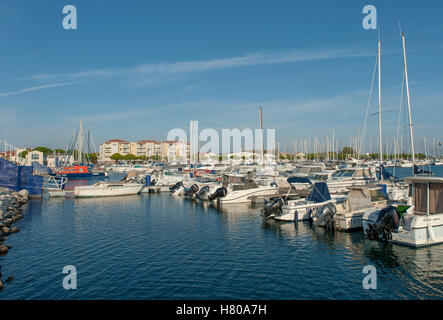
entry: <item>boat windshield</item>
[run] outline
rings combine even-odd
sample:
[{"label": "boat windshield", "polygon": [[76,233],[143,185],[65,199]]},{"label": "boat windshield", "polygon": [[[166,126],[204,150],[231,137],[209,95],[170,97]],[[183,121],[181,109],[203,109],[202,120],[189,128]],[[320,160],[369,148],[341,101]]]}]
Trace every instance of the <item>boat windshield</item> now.
[{"label": "boat windshield", "polygon": [[345,172],[344,170],[341,176],[342,177],[352,177],[354,175],[355,171],[351,170],[346,170]]},{"label": "boat windshield", "polygon": [[326,181],[328,177],[327,175],[321,174],[310,174],[307,178],[311,180],[312,181]]}]

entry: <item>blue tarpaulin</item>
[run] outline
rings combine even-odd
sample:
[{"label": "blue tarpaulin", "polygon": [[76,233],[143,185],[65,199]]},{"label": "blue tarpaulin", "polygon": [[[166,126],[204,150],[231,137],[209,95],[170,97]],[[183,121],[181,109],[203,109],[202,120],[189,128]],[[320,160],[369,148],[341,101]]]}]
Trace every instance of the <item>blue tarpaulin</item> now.
[{"label": "blue tarpaulin", "polygon": [[323,182],[318,182],[317,184],[316,182],[311,192],[307,198],[307,201],[320,202],[331,200],[331,198],[327,184]]},{"label": "blue tarpaulin", "polygon": [[43,176],[33,176],[33,167],[23,166],[18,166],[4,159],[0,158],[0,186],[8,188],[15,191],[19,191],[23,189],[27,189],[30,195],[42,195]]},{"label": "blue tarpaulin", "polygon": [[[45,166],[37,162],[32,163],[33,170],[39,173],[48,174],[52,174],[52,170]],[[92,169],[91,167],[90,169]]]}]

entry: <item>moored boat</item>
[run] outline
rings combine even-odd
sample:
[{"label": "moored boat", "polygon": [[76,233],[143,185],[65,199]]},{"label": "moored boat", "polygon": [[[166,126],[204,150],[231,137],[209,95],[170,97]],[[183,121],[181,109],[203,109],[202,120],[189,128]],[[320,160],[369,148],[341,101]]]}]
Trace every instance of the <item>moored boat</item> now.
[{"label": "moored boat", "polygon": [[89,186],[78,186],[74,187],[74,197],[103,197],[112,196],[133,195],[138,194],[143,187],[143,184],[136,183],[116,182],[105,182],[101,181]]},{"label": "moored boat", "polygon": [[443,178],[439,177],[425,176],[415,176],[413,177],[405,178],[405,182],[411,184],[411,197],[408,205],[398,205],[385,207],[381,210],[370,210],[365,213],[363,217],[363,230],[370,240],[379,240],[416,247],[426,246],[443,243]]}]

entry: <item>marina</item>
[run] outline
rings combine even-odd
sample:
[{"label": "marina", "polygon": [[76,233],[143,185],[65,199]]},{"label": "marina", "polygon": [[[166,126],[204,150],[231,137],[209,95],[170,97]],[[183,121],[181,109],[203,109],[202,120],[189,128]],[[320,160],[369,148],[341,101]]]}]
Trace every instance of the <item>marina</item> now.
[{"label": "marina", "polygon": [[[388,1],[332,3],[327,1],[239,2],[208,3],[203,1],[169,3],[136,1],[130,5],[111,1],[104,3],[79,0],[72,4],[4,1],[0,5],[0,35],[2,45],[0,88],[0,300],[6,310],[17,311],[11,300],[141,300],[144,315],[158,310],[164,317],[212,318],[243,316],[258,306],[262,318],[282,318],[301,310],[345,313],[353,303],[359,315],[369,300],[431,300],[443,301],[443,94],[440,2],[425,5],[406,0],[399,6]],[[311,304],[292,300],[347,300],[322,308],[321,301]],[[134,309],[108,301],[111,313],[115,307],[127,313]],[[366,308],[375,316],[382,314],[378,304]],[[400,306],[389,308],[397,318]]]},{"label": "marina", "polygon": [[[443,297],[442,287],[443,257],[441,245],[419,249],[371,241],[361,232],[336,232],[319,227],[310,226],[309,222],[287,223],[263,219],[259,214],[260,206],[242,204],[220,208],[183,200],[166,193],[107,198],[31,200],[26,206],[24,216],[17,225],[23,231],[7,240],[13,248],[8,255],[1,258],[3,273],[13,272],[16,279],[7,286],[9,299],[118,299],[123,296],[129,299],[435,299]],[[79,271],[79,290],[65,291],[59,284],[60,268],[68,263],[75,264]],[[362,289],[362,267],[368,264],[375,265],[379,269],[378,290],[370,291]],[[70,224],[69,233],[65,228]]]},{"label": "marina", "polygon": [[[9,299],[114,299],[123,294],[126,298],[159,299],[313,299],[434,299],[443,297],[441,277],[443,270],[442,246],[436,245],[420,249],[379,241],[371,241],[361,228],[351,232],[344,232],[336,228],[328,228],[310,220],[291,222],[268,219],[263,216],[263,203],[246,203],[226,204],[216,201],[197,201],[183,196],[174,196],[170,190],[159,192],[153,192],[105,197],[76,198],[71,196],[32,199],[23,207],[23,218],[15,224],[23,232],[9,236],[7,242],[12,248],[7,255],[0,258],[3,272],[15,274],[15,280],[7,284]],[[74,263],[82,273],[81,284],[88,290],[66,291],[51,282],[58,268],[66,261]],[[378,290],[373,292],[361,288],[361,267],[373,263],[380,271]],[[67,183],[65,190],[70,193],[86,183],[91,187],[104,183],[121,185],[128,173],[110,172],[108,182],[96,182],[89,180],[74,180]],[[443,176],[443,167],[433,166],[435,176]],[[399,169],[400,176],[407,176],[411,168]],[[67,233],[64,225],[70,226]]]}]

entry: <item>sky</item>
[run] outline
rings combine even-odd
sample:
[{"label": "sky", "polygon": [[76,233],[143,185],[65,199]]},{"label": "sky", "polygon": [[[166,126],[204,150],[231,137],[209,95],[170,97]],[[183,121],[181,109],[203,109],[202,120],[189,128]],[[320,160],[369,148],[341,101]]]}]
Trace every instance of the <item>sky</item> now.
[{"label": "sky", "polygon": [[[443,142],[443,18],[443,3],[439,1],[360,1],[248,1],[85,1],[43,1],[3,0],[0,4],[0,138],[17,147],[42,145],[54,148],[65,148],[80,120],[90,129],[96,144],[115,138],[133,141],[145,139],[165,140],[169,129],[178,128],[189,130],[189,120],[199,120],[199,129],[210,128],[255,128],[259,127],[258,108],[262,104],[264,128],[275,128],[277,141],[290,150],[290,142],[308,137],[322,139],[333,133],[343,146],[363,128],[375,63],[379,33],[382,41],[381,74],[382,79],[383,139],[392,143],[399,130],[408,144],[405,108],[400,108],[403,73],[402,47],[399,24],[405,33],[413,120],[417,152],[423,152],[426,137],[429,153],[433,152],[432,140]],[[370,138],[375,146],[378,132],[378,93],[375,89],[369,109],[364,149],[369,152]],[[63,17],[62,9],[69,3],[77,8],[77,30],[65,30],[62,25]],[[377,8],[377,30],[364,30],[362,8],[369,3]]]}]

